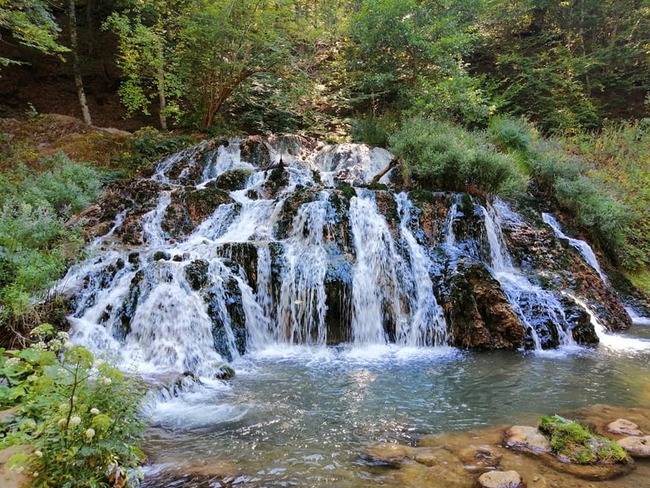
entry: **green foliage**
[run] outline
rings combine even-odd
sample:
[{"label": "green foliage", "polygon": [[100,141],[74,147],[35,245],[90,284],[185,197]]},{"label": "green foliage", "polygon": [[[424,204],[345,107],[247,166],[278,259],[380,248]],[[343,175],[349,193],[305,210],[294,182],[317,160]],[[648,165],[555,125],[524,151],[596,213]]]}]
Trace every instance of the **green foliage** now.
[{"label": "green foliage", "polygon": [[509,117],[498,116],[490,119],[488,130],[490,141],[495,144],[501,151],[528,151],[533,140],[537,138],[536,132],[533,126],[522,119],[518,119]]},{"label": "green foliage", "polygon": [[161,134],[157,130],[150,128],[143,128],[134,134],[134,137],[129,140],[129,148],[114,159],[114,163],[122,169],[122,173],[113,175],[114,180],[120,177],[132,176],[141,170],[162,157],[177,151],[194,143],[195,139],[186,135],[172,136]]},{"label": "green foliage", "polygon": [[468,131],[452,124],[424,118],[414,118],[406,120],[401,128],[390,137],[390,150],[404,161],[409,171],[422,187],[435,190],[463,191],[475,188],[494,193],[506,194],[522,190],[525,186],[525,179],[518,173],[515,162],[510,156],[496,151],[487,144],[482,133]]},{"label": "green foliage", "polygon": [[475,22],[481,15],[483,2],[474,0],[449,3],[429,3],[412,0],[364,0],[357,11],[351,14],[350,33],[352,41],[347,51],[348,70],[353,98],[359,103],[369,105],[373,110],[378,108],[411,109],[412,113],[454,118],[464,117],[470,120],[481,120],[491,111],[490,105],[483,95],[478,81],[471,76],[463,59],[469,52],[476,37]]},{"label": "green foliage", "polygon": [[627,111],[641,116],[644,109],[638,102],[650,89],[647,73],[650,66],[648,47],[650,39],[650,8],[647,3],[630,0],[617,1],[585,0],[578,2],[532,2],[521,0],[496,0],[486,9],[483,23],[481,44],[476,57],[484,62],[478,69],[488,76],[493,95],[504,109],[516,115],[524,115],[534,121],[547,133],[574,133],[581,129],[598,127],[602,116],[621,117],[621,99],[628,100]]},{"label": "green foliage", "polygon": [[[10,1],[0,1],[0,29],[8,30],[15,39],[21,44],[38,50],[45,53],[62,53],[68,50],[58,43],[57,38],[60,30],[53,17],[50,4],[41,0],[14,0]],[[14,59],[0,56],[0,66],[19,63]]]},{"label": "green foliage", "polygon": [[0,301],[3,306],[0,312],[0,325],[28,312],[33,306],[32,296],[46,290],[65,270],[67,259],[81,249],[82,241],[76,229],[64,226],[68,218],[85,207],[96,198],[100,184],[99,173],[90,166],[73,163],[62,154],[41,161],[41,165],[48,169],[44,172],[36,173],[23,168],[0,177],[0,266],[4,271],[0,286]]},{"label": "green foliage", "polygon": [[371,146],[385,147],[388,145],[389,131],[386,127],[385,119],[371,116],[367,116],[352,120],[351,127],[351,138],[353,142],[367,144]]},{"label": "green foliage", "polygon": [[[607,187],[609,193],[614,192],[625,205],[620,211],[627,214],[616,230],[627,244],[619,251],[621,263],[628,269],[638,274],[650,267],[650,219],[647,212],[650,207],[650,119],[646,119],[631,123],[608,123],[599,133],[580,133],[562,141],[566,148],[588,161],[593,165],[589,175],[601,182],[600,188]],[[609,209],[605,209],[606,215],[613,212]]]},{"label": "green foliage", "polygon": [[629,459],[625,451],[621,446],[605,437],[594,434],[585,427],[577,422],[569,420],[558,415],[544,416],[539,420],[539,430],[549,437],[552,451],[557,454],[567,457],[571,462],[581,464],[614,463],[627,463]]},{"label": "green foliage", "polygon": [[87,349],[67,343],[67,334],[56,331],[50,324],[43,324],[32,331],[33,347],[19,351],[7,351],[0,359],[0,377],[6,381],[6,386],[0,387],[0,406],[5,407],[18,406],[17,412],[0,440],[0,448],[16,445],[30,445],[34,450],[17,452],[8,462],[12,469],[28,472],[32,477],[31,488],[54,487],[62,488],[107,486],[107,471],[120,472],[127,475],[127,486],[133,486],[138,476],[134,470],[144,456],[137,446],[144,426],[140,413],[142,395],[141,388],[108,363],[96,360]]}]

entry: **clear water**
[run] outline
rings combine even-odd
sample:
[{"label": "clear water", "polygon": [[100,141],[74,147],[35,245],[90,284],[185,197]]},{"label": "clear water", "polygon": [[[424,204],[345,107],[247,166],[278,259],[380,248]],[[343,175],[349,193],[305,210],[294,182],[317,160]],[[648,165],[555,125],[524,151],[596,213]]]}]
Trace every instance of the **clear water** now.
[{"label": "clear water", "polygon": [[[448,348],[402,348],[385,346],[345,349],[299,347],[261,351],[238,359],[234,364],[238,374],[232,382],[200,387],[175,399],[157,403],[151,410],[153,424],[147,445],[153,460],[145,487],[173,486],[159,471],[172,465],[183,472],[183,466],[197,463],[215,466],[226,461],[237,470],[237,486],[355,487],[391,485],[361,456],[366,445],[379,441],[414,443],[424,434],[458,431],[504,423],[512,424],[547,414],[601,403],[625,406],[650,405],[650,350],[650,341],[628,337],[647,348],[633,353],[607,348],[573,348],[550,352],[510,352],[470,353]],[[221,486],[195,483],[188,476],[180,486]]]}]

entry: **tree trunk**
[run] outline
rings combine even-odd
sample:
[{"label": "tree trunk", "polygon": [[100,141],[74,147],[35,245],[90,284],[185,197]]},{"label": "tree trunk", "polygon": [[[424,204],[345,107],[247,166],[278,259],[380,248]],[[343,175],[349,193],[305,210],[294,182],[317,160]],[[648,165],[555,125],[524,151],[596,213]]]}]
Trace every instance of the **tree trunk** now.
[{"label": "tree trunk", "polygon": [[87,102],[80,70],[76,19],[75,0],[69,0],[68,5],[69,24],[70,34],[70,45],[73,61],[73,71],[75,83],[84,121],[87,125],[92,125],[92,121]]},{"label": "tree trunk", "polygon": [[159,106],[159,117],[160,125],[162,130],[167,130],[168,128],[166,116],[166,102],[165,89],[164,76],[162,48],[161,49],[158,70],[158,84]]}]

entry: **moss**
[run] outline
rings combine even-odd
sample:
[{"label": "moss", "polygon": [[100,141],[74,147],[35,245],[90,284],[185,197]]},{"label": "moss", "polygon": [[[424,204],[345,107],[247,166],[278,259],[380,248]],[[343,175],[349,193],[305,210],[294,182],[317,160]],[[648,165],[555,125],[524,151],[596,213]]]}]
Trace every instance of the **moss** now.
[{"label": "moss", "polygon": [[566,457],[572,462],[579,464],[618,463],[629,463],[629,458],[621,446],[607,438],[593,433],[588,428],[577,422],[569,420],[558,415],[552,416],[543,416],[539,422],[539,430],[549,438],[552,451],[557,454]]},{"label": "moss", "polygon": [[356,191],[352,186],[346,185],[342,185],[338,187],[338,189],[346,198],[350,199],[355,196],[356,196]]},{"label": "moss", "polygon": [[248,170],[244,169],[234,169],[225,172],[218,176],[215,183],[216,187],[223,190],[232,191],[240,190],[244,188],[248,179],[252,173]]}]

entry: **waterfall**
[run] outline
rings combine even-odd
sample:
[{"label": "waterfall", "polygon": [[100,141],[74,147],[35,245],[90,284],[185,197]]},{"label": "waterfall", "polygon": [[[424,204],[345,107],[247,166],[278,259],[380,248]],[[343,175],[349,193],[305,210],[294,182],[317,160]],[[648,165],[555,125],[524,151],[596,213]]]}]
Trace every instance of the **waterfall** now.
[{"label": "waterfall", "polygon": [[548,326],[552,327],[557,335],[560,345],[574,345],[575,343],[569,331],[570,326],[567,322],[563,308],[556,297],[551,293],[532,283],[514,265],[504,239],[500,221],[500,214],[507,218],[514,218],[504,202],[497,200],[494,205],[489,209],[482,207],[487,238],[489,243],[492,273],[501,285],[514,309],[532,340],[536,350],[542,349],[543,346],[539,328],[539,318],[542,317]]},{"label": "waterfall", "polygon": [[455,306],[457,274],[477,264],[486,265],[496,280],[483,285],[502,289],[536,349],[573,344],[570,323],[557,296],[535,283],[535,271],[518,269],[506,245],[503,230],[524,222],[501,201],[467,210],[461,194],[431,193],[416,206],[407,194],[369,188],[378,175],[389,184],[393,157],[386,151],[353,144],[330,146],[305,144],[297,137],[267,139],[230,139],[227,144],[204,143],[165,158],[156,165],[152,178],[124,188],[124,201],[134,203],[117,214],[107,212],[100,225],[109,232],[92,242],[98,254],[70,270],[58,287],[72,298],[72,338],[97,352],[115,356],[123,366],[150,372],[191,371],[208,377],[217,363],[233,360],[246,352],[304,344],[314,349],[347,341],[350,349],[392,343],[402,347],[434,347],[455,343],[449,332],[460,320],[446,307]]},{"label": "waterfall", "polygon": [[372,192],[360,190],[358,195],[350,200],[350,221],[356,254],[356,262],[353,272],[353,310],[352,333],[354,342],[358,344],[382,344],[388,341],[383,323],[403,317],[397,288],[398,280],[397,264],[398,258],[393,239],[385,219],[379,212]]},{"label": "waterfall", "polygon": [[585,241],[569,237],[561,229],[559,222],[550,214],[546,213],[542,213],[543,221],[551,227],[558,238],[565,240],[573,247],[579,251],[583,258],[598,274],[604,283],[608,283],[606,275],[602,271],[599,265],[596,255],[590,245]]},{"label": "waterfall", "polygon": [[406,241],[410,257],[411,281],[414,285],[414,290],[408,294],[411,313],[410,319],[405,322],[401,322],[405,327],[397,333],[398,343],[414,346],[425,346],[446,345],[448,338],[447,328],[442,311],[435,298],[433,291],[433,285],[429,272],[431,261],[424,248],[420,245],[410,229],[413,218],[414,208],[406,193],[402,192],[396,196],[396,200],[400,217],[400,228],[402,236]]},{"label": "waterfall", "polygon": [[284,258],[286,262],[282,280],[280,298],[277,309],[278,324],[281,328],[276,332],[276,338],[285,332],[290,343],[324,345],[326,340],[325,318],[326,306],[325,278],[328,260],[324,245],[324,228],[331,223],[328,219],[331,214],[328,192],[321,192],[318,200],[301,206],[294,220],[291,234],[284,245]]}]

